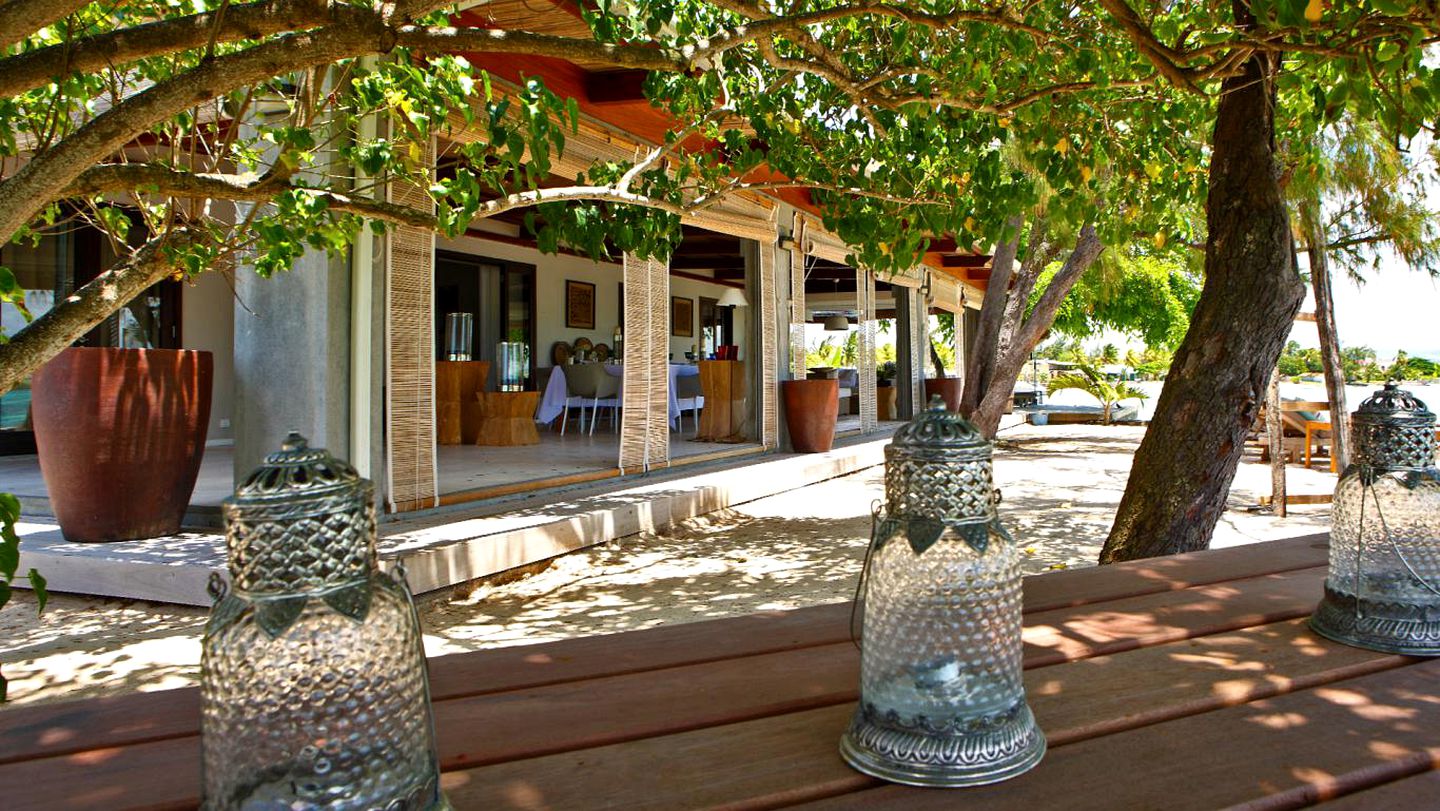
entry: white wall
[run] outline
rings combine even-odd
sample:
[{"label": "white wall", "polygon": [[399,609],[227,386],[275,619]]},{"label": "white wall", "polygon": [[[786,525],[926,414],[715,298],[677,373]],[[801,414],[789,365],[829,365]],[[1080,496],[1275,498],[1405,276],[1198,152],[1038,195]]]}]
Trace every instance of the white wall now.
[{"label": "white wall", "polygon": [[[537,344],[535,348],[535,366],[551,366],[551,350],[554,343],[564,341],[572,344],[580,337],[587,337],[595,344],[613,345],[613,332],[618,323],[619,307],[619,288],[623,275],[619,264],[597,262],[571,255],[546,255],[535,249],[472,237],[462,237],[455,239],[437,239],[436,248],[507,261],[529,264],[536,266]],[[683,362],[685,352],[700,342],[698,322],[700,296],[718,299],[728,286],[679,277],[670,276],[671,295],[692,298],[696,326],[692,328],[695,337],[670,337],[670,352],[674,360]],[[595,284],[595,330],[586,330],[565,327],[565,284],[569,280]],[[737,334],[741,336],[741,358],[749,358],[743,339],[748,308],[737,308],[735,319]]]},{"label": "white wall", "polygon": [[[211,415],[206,441],[233,440],[234,399],[234,311],[233,294],[225,278],[217,271],[199,274],[182,292],[182,344],[185,349],[208,350],[214,354],[214,374]],[[221,428],[222,420],[228,427]]]}]

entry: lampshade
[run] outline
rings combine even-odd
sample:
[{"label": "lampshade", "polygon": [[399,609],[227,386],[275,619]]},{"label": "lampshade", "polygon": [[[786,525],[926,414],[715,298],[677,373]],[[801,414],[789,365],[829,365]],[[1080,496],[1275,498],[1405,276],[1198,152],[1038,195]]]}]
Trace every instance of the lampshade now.
[{"label": "lampshade", "polygon": [[733,287],[726,289],[717,302],[717,306],[728,307],[741,307],[748,306],[748,302],[742,290]]},{"label": "lampshade", "polygon": [[824,319],[824,329],[827,331],[847,331],[849,327],[849,321],[847,317],[843,315],[833,315]]}]

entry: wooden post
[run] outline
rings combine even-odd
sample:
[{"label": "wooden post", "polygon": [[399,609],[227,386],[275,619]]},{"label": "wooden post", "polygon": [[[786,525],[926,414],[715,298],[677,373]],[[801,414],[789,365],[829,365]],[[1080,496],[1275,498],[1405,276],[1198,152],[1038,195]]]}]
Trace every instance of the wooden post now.
[{"label": "wooden post", "polygon": [[1271,377],[1266,394],[1266,428],[1268,439],[1272,478],[1272,503],[1275,515],[1282,518],[1287,516],[1286,479],[1284,452],[1283,422],[1279,390],[1280,372],[1277,366]]},{"label": "wooden post", "polygon": [[1342,473],[1348,464],[1349,442],[1348,409],[1345,393],[1345,381],[1326,250],[1324,229],[1319,225],[1320,217],[1316,210],[1302,211],[1301,221],[1307,226],[1308,253],[1315,304],[1316,325],[1319,338],[1321,358],[1329,404],[1331,431],[1331,456],[1334,461],[1333,469]]}]

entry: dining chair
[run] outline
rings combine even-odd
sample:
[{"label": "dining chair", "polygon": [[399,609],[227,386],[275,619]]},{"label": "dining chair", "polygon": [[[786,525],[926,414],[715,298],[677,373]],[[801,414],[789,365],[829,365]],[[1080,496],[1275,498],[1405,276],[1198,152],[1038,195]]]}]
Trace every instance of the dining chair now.
[{"label": "dining chair", "polygon": [[609,408],[612,418],[612,430],[618,432],[618,419],[620,404],[619,396],[621,384],[621,378],[610,373],[602,362],[586,364],[586,376],[591,380],[591,386],[586,391],[591,398],[591,412],[589,433],[593,435],[600,408]]},{"label": "dining chair", "polygon": [[692,410],[692,419],[698,432],[698,412],[704,405],[704,398],[699,375],[690,375],[688,376],[677,376],[675,379],[677,403],[681,412],[679,416],[681,430],[683,431],[683,414],[686,409]]},{"label": "dining chair", "polygon": [[568,364],[557,367],[563,372],[566,386],[566,396],[563,407],[560,434],[564,436],[568,420],[568,412],[572,406],[580,407],[580,419],[581,431],[585,431],[585,410],[587,402],[582,390],[587,386],[586,375],[584,371],[585,365],[581,364]]},{"label": "dining chair", "polygon": [[[613,414],[618,411],[620,378],[609,374],[601,363],[584,363],[564,366],[567,388],[566,415],[573,400],[581,409],[581,430],[585,431],[585,412],[587,405],[590,411],[589,432],[592,436],[601,408],[610,408]],[[562,416],[562,436],[565,428],[566,416]],[[613,419],[616,425],[618,431],[618,419]]]}]

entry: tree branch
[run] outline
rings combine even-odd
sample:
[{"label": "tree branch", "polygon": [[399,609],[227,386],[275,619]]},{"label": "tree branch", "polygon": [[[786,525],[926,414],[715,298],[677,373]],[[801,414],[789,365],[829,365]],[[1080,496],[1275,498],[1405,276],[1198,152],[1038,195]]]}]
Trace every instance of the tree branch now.
[{"label": "tree branch", "polygon": [[0,182],[0,240],[6,241],[86,169],[108,158],[129,141],[155,123],[199,103],[207,102],[233,89],[306,67],[364,54],[388,52],[394,45],[393,34],[372,15],[370,24],[350,24],[309,32],[286,35],[240,52],[219,57],[148,88],[96,116],[48,150],[37,154],[12,176]]},{"label": "tree branch", "polygon": [[1178,66],[1183,56],[1160,41],[1146,24],[1125,0],[1100,0],[1100,4],[1112,15],[1146,58],[1176,87],[1198,94],[1203,93],[1194,82],[1189,70]]},{"label": "tree branch", "polygon": [[266,0],[230,6],[217,27],[217,13],[204,13],[159,20],[37,49],[0,59],[0,96],[11,96],[44,85],[62,73],[92,73],[143,58],[179,52],[204,46],[214,37],[215,42],[230,42],[245,39],[257,39],[287,31],[302,30],[332,22],[349,13],[345,6],[328,9],[325,0]]},{"label": "tree branch", "polygon": [[89,4],[90,0],[9,0],[0,5],[0,51],[22,41],[48,25],[67,16]]},{"label": "tree branch", "polygon": [[169,245],[175,245],[190,238],[181,231],[155,240],[141,248],[130,260],[106,271],[68,296],[58,298],[55,306],[0,345],[0,392],[9,392],[53,356],[58,347],[65,347],[76,341],[150,286],[163,280],[175,271],[164,250]]}]

